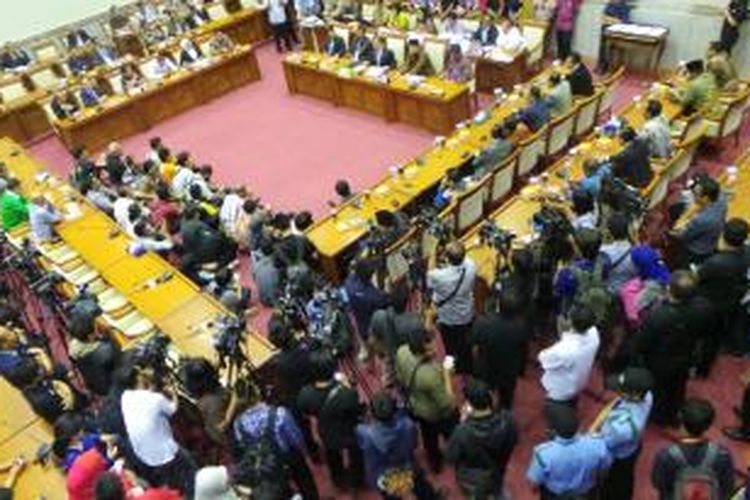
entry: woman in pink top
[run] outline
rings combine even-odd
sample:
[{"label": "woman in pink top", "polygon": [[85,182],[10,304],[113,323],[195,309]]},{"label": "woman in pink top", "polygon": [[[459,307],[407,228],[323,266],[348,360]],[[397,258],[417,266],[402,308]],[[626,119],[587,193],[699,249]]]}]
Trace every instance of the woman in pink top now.
[{"label": "woman in pink top", "polygon": [[571,48],[576,16],[581,6],[582,0],[557,0],[557,4],[555,16],[555,27],[557,39],[557,58],[564,61],[571,53]]}]

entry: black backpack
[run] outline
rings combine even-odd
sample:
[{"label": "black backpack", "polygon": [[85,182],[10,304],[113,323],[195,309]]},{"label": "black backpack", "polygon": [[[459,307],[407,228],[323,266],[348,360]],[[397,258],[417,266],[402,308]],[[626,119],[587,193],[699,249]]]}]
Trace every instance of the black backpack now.
[{"label": "black backpack", "polygon": [[289,473],[287,462],[282,451],[276,442],[275,435],[275,426],[278,408],[269,409],[266,426],[260,438],[252,441],[245,449],[237,468],[237,482],[242,485],[250,487],[253,492],[253,500],[284,500],[289,497],[288,491]]}]

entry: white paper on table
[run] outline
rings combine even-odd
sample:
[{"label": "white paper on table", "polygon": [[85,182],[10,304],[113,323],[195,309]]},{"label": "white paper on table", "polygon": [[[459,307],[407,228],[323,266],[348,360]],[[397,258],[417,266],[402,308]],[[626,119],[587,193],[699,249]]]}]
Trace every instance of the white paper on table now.
[{"label": "white paper on table", "polygon": [[68,221],[75,220],[82,216],[82,212],[78,203],[71,202],[64,205],[64,219]]}]

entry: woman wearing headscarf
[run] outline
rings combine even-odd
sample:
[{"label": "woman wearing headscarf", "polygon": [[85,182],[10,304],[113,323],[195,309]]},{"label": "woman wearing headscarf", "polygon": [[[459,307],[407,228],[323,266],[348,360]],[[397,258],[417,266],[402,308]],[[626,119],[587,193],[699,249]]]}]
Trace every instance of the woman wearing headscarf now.
[{"label": "woman wearing headscarf", "polygon": [[648,313],[664,299],[671,274],[659,252],[652,247],[647,245],[634,246],[631,252],[631,261],[636,271],[637,275],[622,286],[619,293],[628,326],[634,329],[640,326]]}]

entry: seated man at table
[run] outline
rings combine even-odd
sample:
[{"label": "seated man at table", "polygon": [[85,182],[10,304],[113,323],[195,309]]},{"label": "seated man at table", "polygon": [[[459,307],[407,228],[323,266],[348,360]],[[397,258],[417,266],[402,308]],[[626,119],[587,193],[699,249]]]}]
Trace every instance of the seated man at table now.
[{"label": "seated man at table", "polygon": [[464,55],[459,44],[451,44],[448,49],[445,64],[445,68],[443,76],[447,81],[462,83],[467,82],[473,78],[472,64],[470,60]]},{"label": "seated man at table", "polygon": [[360,24],[352,34],[352,41],[350,47],[350,52],[355,62],[359,63],[364,62],[371,63],[373,58],[374,49],[371,40],[365,34],[364,29]]},{"label": "seated man at table", "polygon": [[92,40],[92,38],[84,29],[81,28],[71,31],[66,35],[65,40],[66,47],[70,50],[78,47],[82,47]]},{"label": "seated man at table", "polygon": [[493,139],[487,147],[478,154],[474,160],[473,164],[477,177],[497,167],[513,150],[513,145],[509,139],[510,133],[509,128],[502,124],[493,128],[492,135]]},{"label": "seated man at table", "polygon": [[410,39],[407,44],[404,62],[399,69],[401,73],[406,74],[424,76],[431,76],[435,74],[434,68],[422,45],[417,39]]},{"label": "seated man at table", "polygon": [[489,17],[485,14],[480,19],[479,26],[472,36],[473,40],[484,46],[492,46],[496,44],[499,34],[499,30],[491,21]]},{"label": "seated man at table", "polygon": [[519,27],[512,22],[509,18],[505,17],[501,19],[497,40],[497,45],[507,52],[512,54],[521,51],[526,43]]},{"label": "seated man at table", "polygon": [[219,31],[214,34],[209,41],[208,45],[208,49],[211,56],[215,56],[229,53],[233,51],[236,45],[232,39],[222,31]]},{"label": "seated man at table", "polygon": [[78,50],[72,51],[68,57],[66,64],[70,73],[77,75],[85,73],[94,67],[92,59],[87,49],[79,49]]},{"label": "seated man at table", "polygon": [[153,71],[155,77],[160,79],[165,77],[177,70],[177,66],[171,56],[172,55],[163,52],[158,54],[154,62],[154,66]]},{"label": "seated man at table", "polygon": [[571,70],[567,77],[571,87],[572,94],[577,97],[590,97],[595,93],[592,76],[589,70],[582,61],[580,54],[573,52],[567,59],[566,64]]},{"label": "seated man at table", "polygon": [[647,142],[651,156],[658,158],[667,158],[671,156],[673,149],[671,141],[671,132],[669,122],[662,112],[663,107],[661,102],[654,99],[648,101],[644,114],[647,120],[643,126],[640,137]]},{"label": "seated man at table", "polygon": [[115,66],[119,60],[120,56],[114,47],[101,43],[97,43],[91,54],[91,58],[95,66],[104,65],[111,66]]},{"label": "seated man at table", "polygon": [[386,38],[382,36],[378,36],[375,40],[374,44],[373,65],[380,67],[386,67],[393,70],[397,64],[393,51],[387,47]]},{"label": "seated man at table", "polygon": [[102,102],[105,96],[99,90],[93,80],[87,78],[83,80],[79,93],[79,97],[81,102],[85,108],[93,108],[99,106]]},{"label": "seated man at table", "polygon": [[329,39],[325,44],[323,49],[326,55],[339,57],[345,55],[347,52],[346,44],[342,36],[337,35],[334,30],[330,30],[329,35]]},{"label": "seated man at table", "polygon": [[189,66],[204,58],[204,56],[200,48],[191,40],[187,38],[185,38],[180,41],[180,47],[179,62],[180,66]]},{"label": "seated man at table", "polygon": [[641,138],[639,138],[633,128],[627,126],[620,132],[620,139],[625,145],[624,149],[619,153],[611,158],[612,168],[613,174],[629,185],[636,188],[644,188],[649,185],[654,175],[650,161],[650,151],[648,142]]},{"label": "seated man at table", "polygon": [[536,132],[546,125],[550,118],[550,112],[549,105],[543,96],[541,90],[538,86],[534,85],[529,89],[529,96],[530,102],[520,113],[520,119],[532,132]]},{"label": "seated man at table", "polygon": [[80,111],[80,107],[74,95],[69,91],[60,91],[55,94],[50,102],[50,108],[52,112],[58,120],[62,120],[70,118],[76,115]]},{"label": "seated man at table", "polygon": [[573,107],[573,97],[569,81],[565,79],[557,72],[553,72],[549,79],[550,90],[547,96],[547,99],[552,117],[558,117],[564,115],[570,111]]},{"label": "seated man at table", "polygon": [[8,42],[0,53],[0,69],[8,71],[9,70],[21,70],[32,63],[31,57],[25,49],[19,48]]},{"label": "seated man at table", "polygon": [[695,60],[687,63],[686,67],[687,77],[687,82],[682,89],[678,89],[675,95],[682,107],[682,116],[689,116],[709,106],[714,99],[717,89],[716,81],[714,75],[705,71],[705,67],[702,60]]}]

